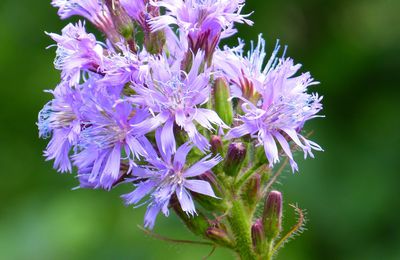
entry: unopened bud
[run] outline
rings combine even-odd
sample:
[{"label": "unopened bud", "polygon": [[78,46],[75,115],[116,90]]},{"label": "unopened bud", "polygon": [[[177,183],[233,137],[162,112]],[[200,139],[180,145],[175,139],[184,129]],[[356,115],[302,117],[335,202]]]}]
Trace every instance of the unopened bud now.
[{"label": "unopened bud", "polygon": [[279,234],[281,230],[282,218],[282,194],[278,191],[271,191],[268,195],[264,208],[263,216],[264,234],[268,241],[275,239]]},{"label": "unopened bud", "polygon": [[230,100],[229,101],[230,95],[230,88],[228,84],[224,78],[219,78],[215,79],[214,88],[215,110],[219,116],[227,125],[231,125],[233,120],[233,113],[232,104]]},{"label": "unopened bud", "polygon": [[237,176],[241,168],[246,156],[246,148],[244,144],[242,143],[231,143],[229,146],[227,154],[225,159],[224,168],[225,174],[231,176]]},{"label": "unopened bud", "polygon": [[206,237],[217,243],[219,245],[228,247],[232,247],[233,245],[232,239],[229,236],[225,230],[220,229],[213,227],[211,227],[207,229],[206,233]]},{"label": "unopened bud", "polygon": [[242,197],[244,201],[246,201],[245,206],[246,204],[248,208],[251,213],[255,208],[257,204],[261,197],[261,175],[259,174],[254,174],[245,184],[243,188]]},{"label": "unopened bud", "polygon": [[253,245],[255,252],[259,254],[261,252],[264,245],[264,234],[263,225],[261,219],[257,219],[251,228],[251,233]]},{"label": "unopened bud", "polygon": [[209,226],[209,223],[205,215],[200,212],[197,212],[197,215],[191,216],[190,216],[183,211],[176,196],[175,196],[171,198],[170,204],[179,218],[180,218],[189,230],[193,233],[200,236],[205,236],[207,230]]},{"label": "unopened bud", "polygon": [[166,38],[165,34],[163,30],[158,30],[160,31],[151,32],[145,31],[144,42],[146,49],[150,54],[160,54],[163,50],[166,42]]},{"label": "unopened bud", "polygon": [[220,154],[222,157],[223,153],[223,145],[222,138],[220,136],[214,135],[210,137],[211,152],[215,155]]},{"label": "unopened bud", "polygon": [[121,5],[120,1],[118,0],[105,0],[106,5],[110,11],[112,19],[115,27],[119,34],[123,36],[128,42],[131,48],[136,48],[134,41],[134,27],[133,22],[125,10]]}]

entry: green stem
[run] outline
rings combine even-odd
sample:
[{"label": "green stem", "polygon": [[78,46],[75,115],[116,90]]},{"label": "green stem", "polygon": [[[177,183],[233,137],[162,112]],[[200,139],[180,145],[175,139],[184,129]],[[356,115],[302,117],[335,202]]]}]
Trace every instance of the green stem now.
[{"label": "green stem", "polygon": [[257,258],[253,250],[251,235],[251,230],[249,220],[241,201],[233,198],[232,203],[231,213],[228,219],[230,225],[236,241],[235,245],[235,249],[241,260],[256,260]]}]

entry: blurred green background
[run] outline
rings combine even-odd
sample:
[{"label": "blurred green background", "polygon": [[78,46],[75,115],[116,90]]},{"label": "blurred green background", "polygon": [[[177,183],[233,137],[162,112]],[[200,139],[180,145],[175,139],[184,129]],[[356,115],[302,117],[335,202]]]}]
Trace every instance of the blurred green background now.
[{"label": "blurred green background", "polygon": [[[271,50],[277,38],[289,46],[288,54],[304,65],[304,70],[310,70],[315,78],[323,83],[314,90],[324,95],[325,119],[317,119],[307,125],[307,129],[316,131],[312,138],[324,147],[325,153],[317,153],[314,160],[300,161],[300,173],[293,175],[287,170],[277,187],[284,192],[285,204],[296,203],[308,211],[307,229],[302,236],[292,241],[281,251],[278,259],[400,259],[400,161],[399,157],[400,129],[399,73],[400,67],[400,0],[338,0],[321,1],[311,0],[263,1],[249,0],[245,12],[255,11],[251,18],[256,22],[252,28],[239,26],[239,36],[247,41],[257,38],[258,33],[263,32]],[[53,88],[59,82],[59,74],[52,66],[55,49],[45,50],[52,42],[43,31],[58,32],[68,22],[59,20],[49,1],[22,0],[18,1],[0,1],[0,76],[1,80],[0,129],[0,259],[200,259],[208,253],[210,248],[198,246],[173,245],[145,237],[136,225],[142,223],[144,208],[134,209],[123,206],[119,195],[125,191],[120,188],[111,192],[84,190],[70,191],[78,184],[72,176],[57,174],[41,155],[47,141],[39,140],[36,127],[37,113],[51,97],[42,90]],[[174,215],[169,218],[159,218],[155,231],[176,238],[191,238]],[[232,255],[226,250],[218,249],[211,259],[232,259]],[[292,208],[286,207],[285,228],[293,224]]]}]

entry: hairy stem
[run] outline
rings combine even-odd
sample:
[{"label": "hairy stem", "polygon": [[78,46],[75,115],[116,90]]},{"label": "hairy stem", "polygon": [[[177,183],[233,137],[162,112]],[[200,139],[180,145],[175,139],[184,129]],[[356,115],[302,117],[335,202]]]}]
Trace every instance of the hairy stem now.
[{"label": "hairy stem", "polygon": [[231,213],[228,218],[232,231],[235,237],[235,250],[239,256],[241,260],[253,260],[257,259],[257,258],[253,250],[252,242],[251,237],[251,232],[250,223],[247,215],[241,201],[233,198],[232,203]]}]

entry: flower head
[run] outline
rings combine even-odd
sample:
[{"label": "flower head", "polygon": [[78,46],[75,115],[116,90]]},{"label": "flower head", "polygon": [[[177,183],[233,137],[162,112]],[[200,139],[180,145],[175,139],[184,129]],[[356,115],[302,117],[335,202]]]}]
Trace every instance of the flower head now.
[{"label": "flower head", "polygon": [[320,146],[302,136],[300,132],[303,126],[306,121],[316,117],[322,106],[320,102],[322,98],[315,94],[307,94],[307,88],[312,85],[318,84],[318,82],[314,82],[310,74],[306,73],[296,76],[295,75],[302,65],[294,65],[293,60],[289,58],[286,59],[282,58],[274,62],[276,50],[264,69],[261,66],[265,54],[258,46],[256,54],[252,54],[248,56],[258,65],[254,68],[262,69],[260,72],[250,70],[253,74],[244,75],[253,82],[257,82],[256,90],[261,97],[253,103],[245,99],[242,108],[245,114],[238,119],[242,124],[232,129],[227,135],[228,139],[240,137],[249,134],[257,139],[264,148],[267,158],[271,167],[279,161],[277,142],[279,143],[285,154],[289,157],[293,172],[299,168],[294,160],[288,140],[292,140],[299,147],[304,151],[305,157],[309,155],[313,157],[312,149],[320,151],[322,150]]},{"label": "flower head", "polygon": [[150,23],[153,31],[161,29],[173,24],[177,24],[182,32],[189,38],[189,46],[195,53],[200,49],[206,52],[206,56],[213,52],[220,39],[233,35],[236,31],[233,27],[233,23],[242,23],[253,24],[250,20],[246,19],[247,15],[240,14],[244,4],[244,0],[191,0],[187,1],[181,0],[160,0],[162,1],[152,2],[153,5],[163,7],[167,10],[167,14],[153,18]]},{"label": "flower head", "polygon": [[145,217],[145,227],[153,228],[157,214],[161,211],[167,217],[169,213],[168,206],[172,196],[175,194],[183,211],[190,215],[196,214],[196,210],[190,192],[194,192],[209,196],[216,197],[209,183],[202,180],[192,179],[210,170],[220,162],[222,158],[218,156],[213,158],[209,155],[205,157],[190,167],[186,167],[186,158],[193,146],[187,143],[184,144],[177,149],[175,154],[171,149],[164,151],[161,147],[162,130],[158,130],[156,134],[156,138],[158,146],[158,154],[149,142],[146,146],[148,153],[147,160],[150,165],[138,167],[132,170],[133,181],[138,182],[134,191],[128,194],[123,195],[126,204],[136,204],[149,194],[148,207]]},{"label": "flower head", "polygon": [[209,142],[204,136],[199,133],[195,124],[196,122],[206,129],[212,130],[214,124],[220,127],[226,127],[223,122],[214,111],[198,107],[207,102],[209,99],[211,88],[209,82],[210,75],[208,71],[198,74],[202,61],[202,56],[199,52],[194,59],[191,71],[187,74],[180,70],[180,61],[170,65],[167,59],[162,57],[156,59],[149,63],[150,68],[149,71],[151,75],[143,84],[139,84],[133,85],[137,95],[130,99],[133,103],[148,109],[154,115],[148,119],[135,126],[137,132],[145,134],[154,130],[162,126],[162,133],[161,147],[164,152],[168,149],[175,151],[175,140],[173,130],[174,124],[178,125],[188,134],[189,138],[200,150],[204,151],[209,147]]},{"label": "flower head", "polygon": [[142,144],[143,137],[135,133],[131,127],[131,125],[141,121],[147,116],[147,112],[134,109],[130,103],[118,100],[118,94],[107,92],[103,90],[106,93],[96,92],[95,96],[91,97],[82,109],[85,119],[80,141],[78,145],[79,151],[74,157],[74,165],[76,165],[80,174],[87,173],[90,168],[90,173],[89,182],[97,184],[106,189],[110,189],[113,185],[122,175],[121,166],[123,162],[127,164],[131,167],[136,165],[136,161],[146,154]]},{"label": "flower head", "polygon": [[83,23],[79,22],[76,25],[68,24],[62,31],[61,35],[49,33],[49,35],[57,44],[57,55],[54,64],[56,68],[62,71],[62,79],[68,81],[71,86],[79,84],[81,80],[81,71],[97,71],[101,65],[103,60],[103,50],[102,45],[98,44],[94,35],[86,33]]},{"label": "flower head", "polygon": [[80,113],[80,107],[82,104],[82,98],[79,89],[72,89],[64,82],[57,87],[54,91],[48,91],[54,95],[54,99],[47,103],[39,113],[38,123],[39,131],[39,137],[45,138],[52,137],[44,153],[48,161],[54,159],[54,168],[57,168],[61,172],[70,172],[72,168],[69,157],[69,153],[72,146],[78,142],[81,129],[81,123],[82,117]]}]

